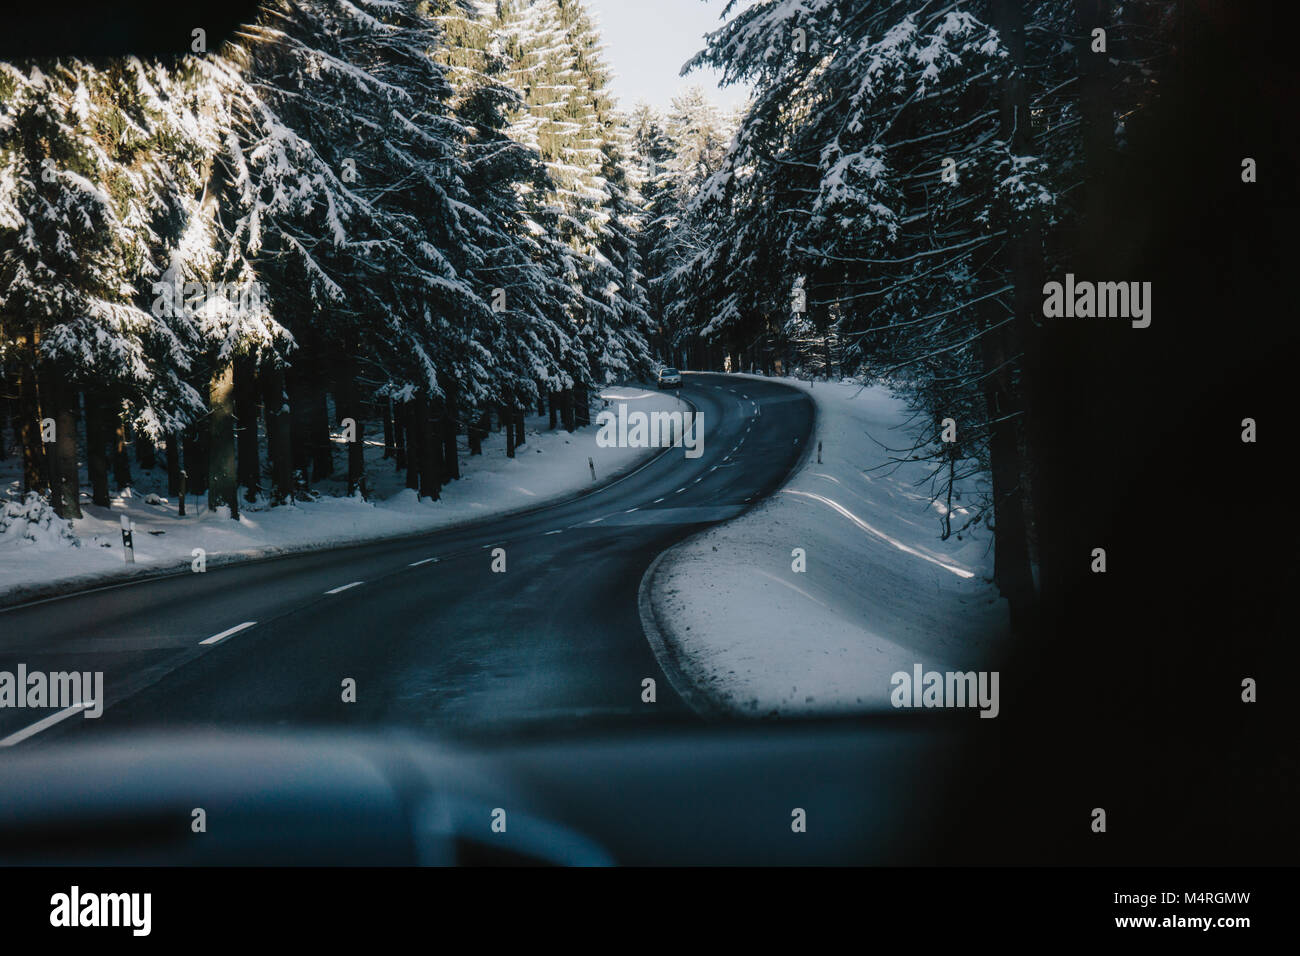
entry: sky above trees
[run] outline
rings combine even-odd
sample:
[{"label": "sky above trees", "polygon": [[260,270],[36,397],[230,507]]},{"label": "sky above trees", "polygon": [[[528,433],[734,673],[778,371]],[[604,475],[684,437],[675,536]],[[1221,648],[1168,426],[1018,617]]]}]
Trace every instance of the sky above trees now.
[{"label": "sky above trees", "polygon": [[[646,3],[623,0],[591,0],[589,6],[600,27],[613,74],[612,89],[624,110],[629,110],[641,99],[664,112],[670,108],[672,99],[691,86],[699,86],[724,112],[742,104],[750,94],[748,85],[719,86],[720,73],[710,68],[696,70],[684,77],[680,75],[681,67],[705,46],[704,35],[720,28],[724,0],[656,0]],[[738,7],[750,5],[747,0]]]}]

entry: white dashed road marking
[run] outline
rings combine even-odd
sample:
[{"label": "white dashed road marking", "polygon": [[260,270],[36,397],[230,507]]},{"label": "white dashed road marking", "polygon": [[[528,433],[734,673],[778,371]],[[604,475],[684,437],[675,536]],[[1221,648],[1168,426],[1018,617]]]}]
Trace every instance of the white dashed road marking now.
[{"label": "white dashed road marking", "polygon": [[248,621],[212,636],[200,642],[201,645],[208,645],[215,644],[234,634],[251,627],[255,625],[256,621]]},{"label": "white dashed road marking", "polygon": [[0,747],[7,747],[12,746],[40,732],[85,709],[89,704],[83,703],[70,706],[0,740]]},{"label": "white dashed road marking", "polygon": [[364,581],[355,581],[348,584],[323,592],[328,595],[334,595],[355,587],[362,585]]}]

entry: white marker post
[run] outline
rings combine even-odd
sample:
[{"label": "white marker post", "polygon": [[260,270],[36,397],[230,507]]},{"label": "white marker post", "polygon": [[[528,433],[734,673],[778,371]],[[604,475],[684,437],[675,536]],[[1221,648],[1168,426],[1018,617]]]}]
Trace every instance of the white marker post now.
[{"label": "white marker post", "polygon": [[589,466],[593,482],[597,481],[596,471],[594,467],[594,463],[593,459],[589,455]]},{"label": "white marker post", "polygon": [[124,514],[120,516],[121,530],[123,540],[125,555],[125,562],[129,564],[135,563],[133,544],[133,538],[131,522],[128,516]]}]

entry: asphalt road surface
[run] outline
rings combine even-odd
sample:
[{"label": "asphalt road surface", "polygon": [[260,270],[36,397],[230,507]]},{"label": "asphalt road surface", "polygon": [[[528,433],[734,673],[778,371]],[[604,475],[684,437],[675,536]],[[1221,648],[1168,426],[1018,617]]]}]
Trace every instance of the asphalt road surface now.
[{"label": "asphalt road surface", "polygon": [[[703,413],[704,454],[690,460],[679,447],[592,494],[522,514],[405,539],[246,563],[77,594],[0,612],[0,671],[103,671],[105,711],[97,720],[49,709],[0,708],[0,744],[26,748],[95,733],[147,727],[186,728],[393,726],[451,737],[545,725],[596,725],[609,719],[646,720],[689,713],[661,669],[642,630],[636,596],[643,573],[659,553],[706,525],[731,518],[779,487],[810,441],[813,419],[811,400],[797,390],[774,382],[701,374],[684,376],[683,395]],[[642,679],[657,680],[657,704],[641,701]],[[506,573],[492,572],[492,550],[506,551]],[[343,702],[343,681],[355,680],[356,702]]]}]

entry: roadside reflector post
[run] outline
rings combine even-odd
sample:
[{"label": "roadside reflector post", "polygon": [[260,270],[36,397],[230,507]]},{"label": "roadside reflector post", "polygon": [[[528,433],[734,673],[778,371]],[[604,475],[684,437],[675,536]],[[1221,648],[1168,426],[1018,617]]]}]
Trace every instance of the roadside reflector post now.
[{"label": "roadside reflector post", "polygon": [[129,516],[124,514],[120,516],[121,530],[125,554],[125,562],[131,564],[135,563],[131,522]]},{"label": "roadside reflector post", "polygon": [[596,471],[594,467],[594,463],[593,459],[589,455],[589,466],[593,482],[597,481]]},{"label": "roadside reflector post", "polygon": [[820,464],[822,463],[822,442],[819,440],[817,450],[817,463]]}]

